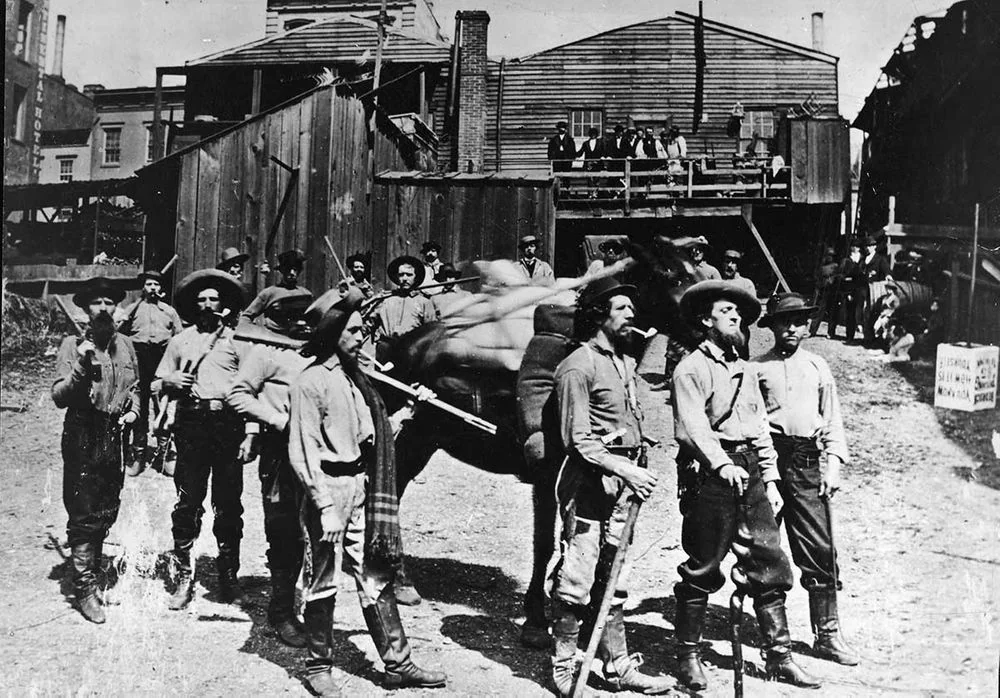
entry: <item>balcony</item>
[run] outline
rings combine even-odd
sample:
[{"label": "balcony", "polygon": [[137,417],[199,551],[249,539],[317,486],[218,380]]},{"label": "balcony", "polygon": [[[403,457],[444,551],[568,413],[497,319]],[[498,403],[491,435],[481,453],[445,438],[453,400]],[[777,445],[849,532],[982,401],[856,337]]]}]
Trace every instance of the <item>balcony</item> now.
[{"label": "balcony", "polygon": [[558,218],[627,217],[668,217],[680,215],[731,215],[745,204],[788,204],[791,199],[791,170],[781,158],[703,158],[673,159],[612,159],[553,162],[551,174],[557,185],[556,207]]}]

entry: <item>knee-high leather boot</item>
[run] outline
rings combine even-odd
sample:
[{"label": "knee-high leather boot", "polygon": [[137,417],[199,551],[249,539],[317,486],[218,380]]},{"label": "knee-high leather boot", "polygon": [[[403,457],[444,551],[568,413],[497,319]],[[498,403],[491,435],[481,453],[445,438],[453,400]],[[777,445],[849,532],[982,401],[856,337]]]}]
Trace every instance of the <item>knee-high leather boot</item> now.
[{"label": "knee-high leather boot", "polygon": [[632,691],[650,695],[660,695],[673,689],[674,682],[672,678],[664,676],[652,676],[641,673],[638,669],[641,664],[640,656],[628,654],[623,608],[620,604],[611,607],[606,625],[599,644],[599,655],[604,662],[606,679],[618,690]]},{"label": "knee-high leather boot", "polygon": [[343,695],[332,673],[332,641],[333,617],[337,598],[333,596],[308,602],[304,612],[306,639],[309,655],[306,664],[305,681],[313,693],[324,698],[339,698]]},{"label": "knee-high leather boot", "polygon": [[582,607],[568,604],[558,599],[552,599],[552,635],[553,639],[552,678],[556,694],[563,698],[567,698],[572,695],[579,669],[576,655],[580,637]]},{"label": "knee-high leather boot", "polygon": [[836,589],[810,589],[809,594],[810,616],[815,637],[814,650],[817,656],[848,666],[856,666],[860,660],[858,653],[848,645],[841,635],[840,631]]},{"label": "knee-high leather boot", "polygon": [[822,685],[819,680],[806,672],[792,659],[790,634],[788,629],[784,599],[780,599],[763,605],[754,605],[764,645],[762,651],[765,657],[766,669],[769,678],[804,688],[818,688]]},{"label": "knee-high leather boot", "polygon": [[699,596],[691,597],[675,591],[676,608],[675,615],[676,658],[678,663],[678,679],[681,684],[693,690],[705,690],[708,684],[700,658],[700,645],[705,617],[706,617],[708,601],[707,596]]},{"label": "knee-high leather boot", "polygon": [[362,610],[370,633],[385,667],[385,687],[390,689],[408,687],[436,688],[445,686],[448,677],[442,672],[436,672],[423,669],[413,663],[409,644],[400,619],[393,585],[389,584],[382,591],[375,603]]},{"label": "knee-high leather boot", "polygon": [[184,610],[193,599],[194,571],[191,560],[191,549],[193,541],[182,542],[176,542],[173,556],[177,566],[177,584],[168,604],[169,610]]},{"label": "knee-high leather boot", "polygon": [[279,639],[288,646],[299,648],[306,646],[306,637],[301,626],[297,620],[294,606],[295,586],[297,574],[294,570],[276,569],[271,569],[271,597],[268,610],[268,619]]},{"label": "knee-high leather boot", "polygon": [[238,572],[240,565],[240,542],[219,543],[219,551],[216,563],[217,565],[220,598],[225,603],[241,605],[245,602],[246,598],[238,578]]},{"label": "knee-high leather boot", "polygon": [[96,624],[103,624],[107,619],[101,602],[97,595],[95,548],[94,544],[90,541],[73,544],[71,551],[71,558],[74,588],[78,608],[83,616],[88,620]]}]

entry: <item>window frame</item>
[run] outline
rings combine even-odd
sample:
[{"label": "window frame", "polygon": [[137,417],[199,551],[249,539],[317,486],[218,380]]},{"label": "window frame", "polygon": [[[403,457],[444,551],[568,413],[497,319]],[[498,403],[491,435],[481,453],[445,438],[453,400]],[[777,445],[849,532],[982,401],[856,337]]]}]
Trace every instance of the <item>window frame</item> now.
[{"label": "window frame", "polygon": [[[60,183],[74,181],[74,173],[76,157],[75,155],[66,155],[64,156],[57,156],[56,159],[59,165],[59,171],[58,175]],[[69,164],[69,172],[64,172],[63,170],[65,165]],[[68,175],[68,179],[64,177]]]},{"label": "window frame", "polygon": [[[110,124],[102,126],[103,137],[102,144],[102,167],[121,167],[122,147],[123,125],[119,124]],[[116,132],[118,137],[117,148],[113,152],[117,152],[117,158],[113,161],[109,160],[108,135],[112,132]]]},{"label": "window frame", "polygon": [[[35,10],[36,8],[34,4],[25,0],[21,0],[18,4],[18,18],[16,32],[14,56],[25,61],[29,60],[32,47],[32,36],[34,21]],[[25,19],[22,23],[22,17]]]},{"label": "window frame", "polygon": [[10,139],[18,143],[26,143],[28,134],[28,98],[29,92],[27,87],[14,83],[12,87],[12,93],[14,116],[10,123],[10,129],[7,135]]},{"label": "window frame", "polygon": [[[576,141],[589,139],[587,132],[592,127],[597,127],[599,134],[599,138],[603,136],[604,130],[605,112],[603,108],[570,108],[567,115],[568,134]],[[577,135],[576,128],[579,124],[580,135]],[[576,114],[582,115],[581,119],[577,121]],[[595,114],[597,117],[597,122],[593,121]]]},{"label": "window frame", "polygon": [[[767,125],[771,131],[768,136],[758,130],[759,141],[766,142],[766,153],[752,153],[756,156],[766,156],[774,154],[776,145],[775,140],[777,133],[777,121],[774,109],[762,108],[745,108],[738,139],[738,152],[745,155],[747,147],[753,142],[753,136],[756,127]],[[766,114],[769,123],[763,124],[763,118]]]}]

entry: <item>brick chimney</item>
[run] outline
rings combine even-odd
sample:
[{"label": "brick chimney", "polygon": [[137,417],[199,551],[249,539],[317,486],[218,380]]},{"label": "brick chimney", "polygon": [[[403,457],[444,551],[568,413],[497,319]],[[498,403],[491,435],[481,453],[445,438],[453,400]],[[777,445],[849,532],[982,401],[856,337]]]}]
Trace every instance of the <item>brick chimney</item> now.
[{"label": "brick chimney", "polygon": [[486,11],[458,11],[455,16],[460,24],[460,61],[459,70],[455,148],[455,169],[460,172],[482,172],[484,168],[485,142],[485,115],[488,26],[491,18]]}]

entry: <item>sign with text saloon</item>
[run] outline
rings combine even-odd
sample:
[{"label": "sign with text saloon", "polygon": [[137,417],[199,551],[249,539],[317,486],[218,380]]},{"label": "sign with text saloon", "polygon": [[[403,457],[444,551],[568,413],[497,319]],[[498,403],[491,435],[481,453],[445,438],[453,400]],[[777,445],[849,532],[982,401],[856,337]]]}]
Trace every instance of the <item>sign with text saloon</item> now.
[{"label": "sign with text saloon", "polygon": [[934,406],[938,407],[968,411],[975,411],[994,408],[996,404],[998,377],[998,365],[1000,365],[1000,347],[971,344],[954,345],[950,344],[940,344],[937,350]]}]

